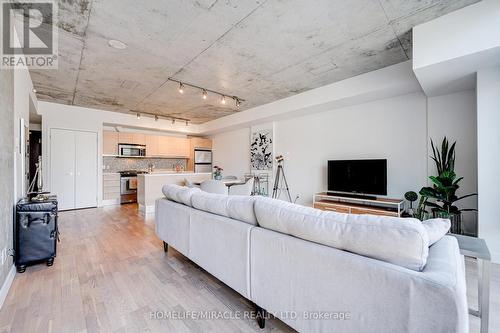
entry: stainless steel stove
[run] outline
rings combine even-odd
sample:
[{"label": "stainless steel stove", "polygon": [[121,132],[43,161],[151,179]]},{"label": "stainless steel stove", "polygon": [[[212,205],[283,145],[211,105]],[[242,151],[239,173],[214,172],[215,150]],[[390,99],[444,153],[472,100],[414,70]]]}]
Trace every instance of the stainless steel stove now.
[{"label": "stainless steel stove", "polygon": [[123,171],[120,171],[120,204],[128,203],[132,203],[137,202],[137,174],[147,173],[145,171],[133,170],[127,170]]}]

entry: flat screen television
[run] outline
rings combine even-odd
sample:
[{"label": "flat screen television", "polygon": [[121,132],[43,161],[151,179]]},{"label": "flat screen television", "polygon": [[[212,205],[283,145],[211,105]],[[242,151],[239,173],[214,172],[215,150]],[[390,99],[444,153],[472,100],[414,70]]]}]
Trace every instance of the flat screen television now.
[{"label": "flat screen television", "polygon": [[349,193],[365,195],[387,195],[387,159],[366,159],[362,160],[328,160],[328,192],[332,192]]}]

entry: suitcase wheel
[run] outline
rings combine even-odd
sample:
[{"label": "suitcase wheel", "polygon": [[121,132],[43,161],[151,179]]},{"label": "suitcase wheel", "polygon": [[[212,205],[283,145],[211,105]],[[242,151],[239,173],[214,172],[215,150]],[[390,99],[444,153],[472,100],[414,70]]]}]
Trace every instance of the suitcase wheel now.
[{"label": "suitcase wheel", "polygon": [[51,259],[48,259],[46,264],[48,265],[46,266],[52,266],[54,261],[54,258],[49,258]]},{"label": "suitcase wheel", "polygon": [[26,270],[26,265],[21,265],[17,267],[17,272],[20,273],[24,273]]}]

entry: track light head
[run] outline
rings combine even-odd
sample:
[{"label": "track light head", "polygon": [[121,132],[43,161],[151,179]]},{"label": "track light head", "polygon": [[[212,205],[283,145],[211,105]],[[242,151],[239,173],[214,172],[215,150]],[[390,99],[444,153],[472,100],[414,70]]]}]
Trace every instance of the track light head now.
[{"label": "track light head", "polygon": [[186,127],[187,126],[188,126],[189,123],[187,119],[185,122]]},{"label": "track light head", "polygon": [[175,119],[172,119],[172,125],[176,124],[175,123]]},{"label": "track light head", "polygon": [[221,100],[221,104],[226,104],[226,100],[224,95],[222,95]]},{"label": "track light head", "polygon": [[141,118],[141,114],[139,113],[136,114],[138,120],[139,119]]},{"label": "track light head", "polygon": [[241,101],[237,98],[235,98],[235,104],[237,108],[239,108],[241,104]]},{"label": "track light head", "polygon": [[158,121],[159,119],[158,115],[155,115],[155,121]]},{"label": "track light head", "polygon": [[207,98],[207,91],[204,89],[203,89],[202,93],[202,97],[205,101]]},{"label": "track light head", "polygon": [[184,85],[181,83],[179,83],[179,90],[178,88],[179,93],[183,94],[184,92]]}]

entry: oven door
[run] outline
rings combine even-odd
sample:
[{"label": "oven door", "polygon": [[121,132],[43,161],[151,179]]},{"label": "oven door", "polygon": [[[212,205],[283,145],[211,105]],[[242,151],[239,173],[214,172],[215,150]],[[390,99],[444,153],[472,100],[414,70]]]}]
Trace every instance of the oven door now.
[{"label": "oven door", "polygon": [[124,195],[125,194],[132,194],[137,193],[137,178],[136,176],[133,176],[129,177],[121,177],[120,182],[120,194]]}]

